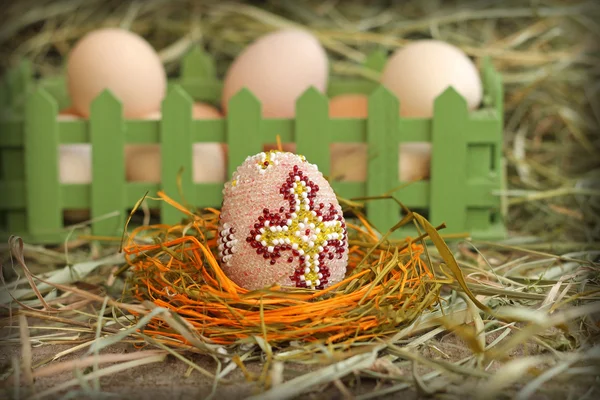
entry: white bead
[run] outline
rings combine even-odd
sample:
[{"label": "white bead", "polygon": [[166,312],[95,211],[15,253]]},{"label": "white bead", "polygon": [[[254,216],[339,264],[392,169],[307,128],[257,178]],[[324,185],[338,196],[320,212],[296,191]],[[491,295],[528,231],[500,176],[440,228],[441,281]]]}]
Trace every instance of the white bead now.
[{"label": "white bead", "polygon": [[297,250],[298,249],[298,245],[299,244],[296,243],[292,244],[292,248],[293,250]]},{"label": "white bead", "polygon": [[319,253],[323,252],[324,250],[325,249],[321,246],[319,246],[318,249]]},{"label": "white bead", "polygon": [[310,223],[309,226],[311,229],[315,229],[315,224],[314,223]]},{"label": "white bead", "polygon": [[303,275],[301,275],[300,278],[301,281],[305,281],[305,276]]},{"label": "white bead", "polygon": [[265,247],[267,246],[267,242],[263,240],[264,241],[261,241],[262,246]]},{"label": "white bead", "polygon": [[304,255],[304,250],[300,249],[299,248],[298,252],[300,255]]},{"label": "white bead", "polygon": [[306,280],[306,285],[308,286],[312,286],[312,284],[311,280]]},{"label": "white bead", "polygon": [[320,279],[324,278],[323,277],[323,274],[322,273],[318,273],[319,280]]},{"label": "white bead", "polygon": [[313,241],[309,241],[308,244],[308,245],[310,248],[314,247],[314,242]]},{"label": "white bead", "polygon": [[316,260],[314,262],[315,267],[314,270],[315,272],[319,272],[320,268],[319,270],[318,264],[319,266],[319,262],[320,261]]},{"label": "white bead", "polygon": [[310,267],[306,267],[305,270],[305,274],[307,274],[311,272]]},{"label": "white bead", "polygon": [[320,285],[320,281],[318,278],[315,283],[315,286],[319,286]]},{"label": "white bead", "polygon": [[272,253],[274,251],[274,247],[273,246],[269,246],[268,248],[268,252]]}]

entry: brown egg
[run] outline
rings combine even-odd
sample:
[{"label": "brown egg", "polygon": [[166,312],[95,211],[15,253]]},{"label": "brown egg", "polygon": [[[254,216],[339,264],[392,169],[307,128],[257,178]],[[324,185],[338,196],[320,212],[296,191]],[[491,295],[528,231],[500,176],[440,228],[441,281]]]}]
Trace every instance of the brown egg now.
[{"label": "brown egg", "polygon": [[80,39],[69,54],[66,71],[68,88],[74,111],[85,117],[89,117],[91,103],[103,90],[108,89],[123,103],[123,113],[126,119],[140,117],[159,110],[166,91],[167,84],[165,70],[157,53],[143,38],[127,30],[115,28],[104,28],[90,32]]},{"label": "brown egg", "polygon": [[[90,184],[92,181],[91,158],[91,147],[86,144],[75,144],[71,145],[61,145],[59,149],[59,180],[61,184]],[[76,210],[68,209],[63,212],[66,223],[75,223],[84,221],[90,219],[90,210]]]},{"label": "brown egg", "polygon": [[243,88],[249,89],[261,102],[263,116],[271,118],[291,118],[295,115],[296,99],[312,86],[319,91],[324,92],[327,86],[329,72],[327,54],[317,38],[308,31],[293,29],[284,29],[264,35],[248,46],[244,50],[233,62],[227,72],[223,81],[222,102],[222,108],[226,114],[229,100]]},{"label": "brown egg", "polygon": [[478,107],[481,101],[483,92],[481,79],[475,65],[463,51],[451,44],[436,40],[418,40],[398,50],[389,58],[381,75],[380,82],[400,99],[400,112],[403,117],[414,117],[427,118],[432,117],[435,99],[450,86],[463,96],[467,102],[469,109],[474,109]]},{"label": "brown egg", "polygon": [[426,179],[430,176],[431,148],[431,143],[425,142],[410,142],[410,143],[399,144],[399,155],[400,157],[398,169],[398,174],[400,181],[405,182]]},{"label": "brown egg", "polygon": [[74,121],[83,119],[83,117],[75,111],[72,107],[68,107],[68,108],[61,110],[58,115],[57,120],[60,121]]},{"label": "brown egg", "polygon": [[367,118],[368,112],[368,96],[361,94],[343,94],[331,98],[329,102],[329,113],[331,117],[338,118]]}]

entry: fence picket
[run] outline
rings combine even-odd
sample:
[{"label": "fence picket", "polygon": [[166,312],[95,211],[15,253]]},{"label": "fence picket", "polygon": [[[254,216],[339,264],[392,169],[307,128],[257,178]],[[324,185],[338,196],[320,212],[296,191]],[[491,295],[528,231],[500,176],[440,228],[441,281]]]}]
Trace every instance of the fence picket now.
[{"label": "fence picket", "polygon": [[310,163],[318,165],[320,171],[325,175],[330,174],[330,144],[331,142],[329,125],[330,121],[328,107],[328,100],[326,96],[313,87],[311,87],[304,92],[298,99],[296,105],[295,132],[294,138],[297,145],[296,152],[305,156]]},{"label": "fence picket", "polygon": [[57,121],[58,107],[53,98],[44,89],[38,89],[27,100],[25,110],[24,141],[27,211],[27,226],[30,234],[45,234],[57,232],[63,227],[61,190],[59,184],[58,146],[59,142]]},{"label": "fence picket", "polygon": [[467,144],[466,139],[469,134],[469,122],[467,104],[465,100],[454,88],[450,87],[446,90],[435,100],[432,127],[432,156],[431,163],[430,220],[435,225],[445,222],[447,226],[445,233],[451,233],[464,232],[466,225],[466,208],[468,201],[466,197],[466,182]]},{"label": "fence picket", "polygon": [[104,218],[93,223],[92,228],[93,234],[101,236],[117,235],[121,232],[125,218],[126,202],[125,170],[124,155],[125,136],[122,105],[109,90],[104,90],[91,104],[89,123],[92,153],[91,216],[95,219],[116,211],[120,213],[118,217]]},{"label": "fence picket", "polygon": [[[161,160],[161,185],[164,191],[177,201],[195,203],[195,192],[192,177],[192,109],[193,101],[180,86],[174,86],[165,99],[162,106],[162,119],[160,124]],[[181,212],[164,202],[161,202],[161,222],[172,224],[178,222],[183,216]]]},{"label": "fence picket", "polygon": [[[368,101],[367,139],[368,147],[367,184],[367,196],[380,196],[397,186],[397,170],[398,160],[398,142],[397,138],[399,126],[399,100],[385,87],[381,86],[371,94]],[[370,221],[383,233],[397,223],[400,215],[397,205],[393,201],[387,200],[383,201],[370,201],[366,203],[367,214]]]},{"label": "fence picket", "polygon": [[228,167],[227,173],[229,178],[241,163],[242,164],[247,157],[261,152],[263,147],[261,136],[261,123],[262,119],[260,102],[248,89],[243,88],[230,99],[228,108],[227,123]]}]

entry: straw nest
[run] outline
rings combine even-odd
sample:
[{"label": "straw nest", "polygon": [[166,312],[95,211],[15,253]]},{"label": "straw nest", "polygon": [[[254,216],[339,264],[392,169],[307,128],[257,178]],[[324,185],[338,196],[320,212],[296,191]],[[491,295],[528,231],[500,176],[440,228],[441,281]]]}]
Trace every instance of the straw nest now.
[{"label": "straw nest", "polygon": [[[397,332],[399,328],[407,325],[438,300],[439,288],[424,256],[425,247],[411,239],[399,244],[388,243],[360,214],[358,224],[348,223],[349,239],[349,256],[348,271],[344,280],[324,290],[313,290],[273,287],[251,291],[239,287],[224,274],[217,261],[218,210],[207,210],[200,214],[193,214],[161,192],[160,197],[187,215],[189,220],[180,225],[158,225],[144,226],[134,229],[124,248],[128,263],[133,267],[131,283],[136,298],[141,301],[150,300],[157,306],[169,309],[184,317],[191,326],[209,342],[219,344],[253,343],[257,335],[272,345],[287,344],[291,341],[302,343],[349,343],[383,337]],[[145,334],[169,337],[185,342],[181,335],[165,329],[162,320],[151,321]],[[412,222],[415,218],[433,229],[425,219],[409,212],[400,225]]]}]

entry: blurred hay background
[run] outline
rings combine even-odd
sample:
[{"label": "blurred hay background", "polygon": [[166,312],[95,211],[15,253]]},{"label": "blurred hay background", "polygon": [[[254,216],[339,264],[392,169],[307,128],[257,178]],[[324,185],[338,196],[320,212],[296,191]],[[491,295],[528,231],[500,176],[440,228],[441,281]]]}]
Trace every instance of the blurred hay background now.
[{"label": "blurred hay background", "polygon": [[[0,260],[8,287],[35,310],[20,309],[18,318],[3,310],[0,320],[0,386],[24,380],[26,386],[36,382],[38,398],[46,398],[75,387],[67,396],[82,397],[98,392],[100,385],[133,398],[173,395],[169,385],[177,385],[182,396],[190,385],[203,385],[204,395],[214,394],[226,381],[272,382],[273,388],[265,398],[291,398],[288,394],[314,391],[326,398],[384,398],[410,388],[416,394],[453,398],[476,396],[483,398],[593,398],[598,395],[600,319],[599,251],[582,251],[600,248],[600,142],[597,134],[600,123],[599,76],[600,5],[595,1],[335,1],[271,1],[239,2],[193,1],[22,0],[4,3],[0,28],[0,66],[3,70],[25,57],[32,60],[37,76],[59,75],[65,57],[76,40],[88,31],[103,26],[123,26],[141,34],[156,47],[170,74],[177,76],[180,57],[194,45],[202,45],[216,60],[220,77],[235,55],[258,36],[277,28],[297,24],[309,27],[322,41],[332,58],[333,74],[339,77],[363,76],[358,64],[374,49],[392,51],[410,40],[432,37],[454,43],[478,61],[489,54],[505,80],[505,153],[508,165],[508,190],[497,195],[505,196],[510,207],[507,222],[512,238],[503,244],[462,242],[451,247],[470,288],[480,301],[499,313],[493,316],[479,312],[455,282],[445,285],[441,309],[425,315],[418,325],[397,332],[380,357],[362,347],[319,349],[311,357],[298,359],[298,346],[273,355],[268,344],[256,342],[263,351],[247,348],[237,349],[238,359],[220,362],[200,357],[201,344],[186,353],[175,352],[144,335],[122,310],[163,316],[166,323],[185,333],[185,324],[152,305],[108,302],[106,294],[118,299],[123,289],[123,279],[112,275],[125,261],[108,243],[81,240],[51,249],[28,244],[7,256],[8,245],[0,244]],[[17,265],[21,263],[56,285],[38,285],[50,306],[61,311],[56,314],[45,312]],[[252,386],[247,386],[218,393],[238,396],[252,394]],[[151,350],[125,353],[132,343]],[[272,356],[272,369],[264,371],[265,354]],[[15,303],[2,291],[2,307]],[[432,249],[433,263],[438,267],[442,258]],[[100,367],[90,354],[101,351]]]},{"label": "blurred hay background", "polygon": [[404,1],[267,1],[245,2],[180,0],[176,1],[152,0],[146,1],[66,0],[62,1],[19,0],[4,8],[4,22],[0,28],[0,65],[3,69],[25,57],[33,61],[36,73],[44,77],[59,74],[65,57],[76,40],[88,31],[103,26],[119,26],[128,28],[146,37],[159,52],[170,74],[177,75],[180,57],[195,44],[202,46],[215,58],[220,76],[235,56],[254,39],[267,32],[285,26],[300,25],[310,28],[322,40],[333,60],[333,74],[340,77],[361,75],[359,64],[370,51],[380,49],[390,52],[411,40],[431,37],[447,41],[460,47],[478,62],[486,55],[492,56],[496,67],[504,76],[506,94],[505,153],[508,163],[508,192],[497,194],[507,197],[510,212],[507,223],[513,233],[543,236],[547,243],[584,242],[597,241],[600,237],[600,166],[598,129],[600,120],[599,75],[600,6],[594,1]]}]

